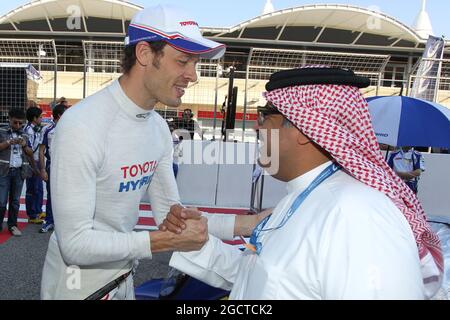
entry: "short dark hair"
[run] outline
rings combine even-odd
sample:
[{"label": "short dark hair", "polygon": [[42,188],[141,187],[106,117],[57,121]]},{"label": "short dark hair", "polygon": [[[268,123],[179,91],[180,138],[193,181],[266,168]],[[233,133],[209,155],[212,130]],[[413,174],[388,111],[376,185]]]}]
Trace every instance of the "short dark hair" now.
[{"label": "short dark hair", "polygon": [[52,113],[54,119],[59,119],[65,111],[66,110],[66,106],[64,104],[60,103],[53,108]]},{"label": "short dark hair", "polygon": [[37,107],[38,106],[36,102],[33,100],[28,100],[28,107]]},{"label": "short dark hair", "polygon": [[[136,64],[136,44],[133,45],[129,46],[124,49],[123,56],[121,61],[121,65],[122,71],[125,74],[129,73],[134,65]],[[168,44],[164,41],[156,41],[154,42],[148,42],[152,50],[156,55],[161,55],[162,57],[163,52],[163,48]]]},{"label": "short dark hair", "polygon": [[10,119],[12,118],[21,119],[25,119],[25,111],[21,108],[11,108],[8,113]]},{"label": "short dark hair", "polygon": [[26,114],[27,121],[31,122],[35,119],[33,118],[37,118],[42,114],[42,110],[39,108],[35,107],[31,107],[27,109]]},{"label": "short dark hair", "polygon": [[183,110],[183,115],[187,113],[187,112],[189,113],[189,117],[192,118],[194,115],[191,109],[189,108],[187,108]]}]

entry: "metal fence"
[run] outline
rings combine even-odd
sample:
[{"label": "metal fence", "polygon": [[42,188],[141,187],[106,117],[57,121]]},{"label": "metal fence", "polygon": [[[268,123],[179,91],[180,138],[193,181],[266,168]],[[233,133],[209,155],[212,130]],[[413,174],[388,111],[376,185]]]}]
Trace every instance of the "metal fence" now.
[{"label": "metal fence", "polygon": [[[450,99],[450,59],[439,59],[423,58],[418,60],[413,69],[409,79],[408,89],[411,91],[414,87],[422,87],[424,92],[423,98],[427,100],[443,104],[448,104]],[[420,69],[425,69],[426,73],[421,73]]]},{"label": "metal fence", "polygon": [[[352,69],[357,74],[370,77],[372,86],[363,93],[378,94],[382,83],[382,75],[390,57],[389,55],[378,55],[337,52],[252,48],[250,52],[244,71],[245,77],[240,76],[234,79],[234,86],[238,86],[238,96],[237,103],[239,112],[243,111],[242,120],[236,121],[236,129],[242,133],[242,140],[245,141],[245,132],[247,124],[248,113],[254,113],[258,105],[264,104],[261,93],[265,90],[264,85],[272,73],[282,70],[307,65],[327,65]],[[60,74],[60,91],[72,92],[81,98],[91,95],[105,87],[121,75],[121,62],[124,46],[123,42],[99,41],[82,41],[84,65],[83,73],[75,72],[65,72]],[[32,64],[36,70],[40,71],[42,78],[39,83],[38,98],[56,99],[58,57],[54,40],[22,40],[0,39],[0,62],[20,62]],[[183,103],[187,108],[213,110],[213,120],[207,120],[206,126],[216,130],[219,109],[228,93],[228,85],[229,81],[225,67],[224,60],[202,60],[197,64],[198,81],[192,83],[183,98]],[[441,90],[447,91],[450,84],[450,63],[443,61],[442,66],[440,85]],[[166,106],[158,105],[161,114],[173,117],[175,111]],[[450,95],[445,92],[440,95],[441,100],[450,99]]]},{"label": "metal fence", "polygon": [[[57,68],[58,58],[55,44],[53,40],[14,39],[0,39],[0,63],[12,65],[30,65],[41,75],[37,80],[38,89],[35,96],[31,94],[28,98],[35,100],[46,99],[55,100],[57,96]],[[14,93],[11,92],[4,92],[5,88],[13,87],[5,83],[0,88],[0,99],[1,99]],[[6,75],[3,79],[4,82],[13,81],[17,82],[18,78],[10,77],[11,69],[5,73]],[[21,95],[22,89],[18,90],[13,94]]]},{"label": "metal fence", "polygon": [[120,42],[94,41],[83,41],[84,63],[84,75],[83,98],[92,94],[102,89],[108,85],[113,81],[119,78],[121,74],[121,58],[123,53],[124,43]]},{"label": "metal fence", "polygon": [[[83,97],[88,96],[102,89],[121,76],[121,60],[123,53],[124,46],[123,42],[93,41],[83,41],[84,64],[83,83]],[[198,78],[196,82],[190,84],[186,94],[183,99],[183,103],[186,107],[194,108],[200,105],[213,105],[216,113],[218,101],[218,89],[219,81],[227,83],[227,79],[218,79],[223,61],[217,60],[209,60],[201,59],[197,65],[197,74]],[[178,110],[164,105],[158,104],[155,109],[167,120],[178,116]],[[208,130],[213,131],[216,125],[214,116],[214,123],[204,123]]]},{"label": "metal fence", "polygon": [[[123,53],[124,46],[123,42],[93,41],[83,41],[84,63],[84,80],[83,97],[88,96],[102,89],[116,79],[120,78],[121,72],[121,60]],[[189,86],[188,93],[183,100],[184,103],[190,105],[211,105],[217,104],[215,92],[211,92],[211,87],[215,88],[215,84],[220,64],[219,60],[207,60],[201,59],[197,65],[197,70],[198,80]],[[173,111],[170,107],[159,105],[157,106],[162,115],[173,116]]]},{"label": "metal fence", "polygon": [[[356,54],[352,53],[335,52],[296,50],[268,49],[252,48],[250,54],[247,67],[245,86],[244,117],[248,111],[254,111],[258,105],[266,104],[261,95],[261,92],[265,91],[264,85],[272,73],[288,69],[297,68],[308,65],[322,65],[352,69],[356,74],[368,77],[371,81],[371,86],[376,88],[375,91],[377,96],[381,83],[381,77],[390,57],[389,55]],[[245,121],[244,119],[243,129],[245,132]]]}]

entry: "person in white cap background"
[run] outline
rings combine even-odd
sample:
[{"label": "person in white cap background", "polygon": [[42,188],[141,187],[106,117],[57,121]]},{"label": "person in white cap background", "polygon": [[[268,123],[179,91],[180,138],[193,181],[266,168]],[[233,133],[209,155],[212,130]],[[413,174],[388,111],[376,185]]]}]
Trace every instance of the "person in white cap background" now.
[{"label": "person in white cap background", "polygon": [[[357,76],[350,70],[320,66],[283,71],[273,74],[266,86],[265,97],[269,104],[259,110],[258,130],[267,132],[266,144],[269,158],[259,160],[264,168],[276,160],[270,158],[272,149],[277,145],[279,149],[279,170],[270,170],[275,179],[287,182],[288,195],[279,202],[272,214],[257,225],[244,252],[225,246],[212,235],[201,250],[196,252],[174,253],[169,265],[213,285],[231,290],[230,299],[417,299],[432,298],[439,288],[443,270],[443,259],[438,238],[427,223],[423,208],[414,194],[389,167],[381,155],[371,122],[367,103],[358,89],[369,85],[369,79]],[[271,139],[273,130],[279,132],[279,140]]]},{"label": "person in white cap background", "polygon": [[172,139],[165,120],[153,110],[157,102],[173,107],[178,107],[189,83],[197,80],[196,65],[200,58],[220,58],[225,52],[224,45],[203,38],[196,22],[189,16],[173,7],[159,6],[145,9],[136,14],[129,27],[123,61],[123,75],[107,87],[70,108],[58,124],[52,147],[55,151],[51,166],[52,204],[56,229],[50,240],[44,266],[41,288],[41,299],[134,299],[132,273],[138,259],[149,258],[156,252],[176,250],[185,251],[200,249],[208,238],[208,230],[223,238],[233,238],[233,233],[246,226],[237,222],[255,223],[255,219],[236,219],[236,225],[234,216],[209,218],[209,224],[204,217],[186,221],[175,226],[172,233],[161,226],[161,231],[147,232],[133,232],[139,217],[139,202],[147,192],[155,219],[159,226],[169,211],[198,216],[197,209],[186,209],[181,206],[172,168]]}]

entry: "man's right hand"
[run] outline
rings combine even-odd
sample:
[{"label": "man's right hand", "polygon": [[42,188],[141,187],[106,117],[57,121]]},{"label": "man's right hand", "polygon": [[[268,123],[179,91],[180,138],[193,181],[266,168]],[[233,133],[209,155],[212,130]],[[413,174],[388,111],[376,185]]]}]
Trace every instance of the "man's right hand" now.
[{"label": "man's right hand", "polygon": [[46,170],[45,169],[41,169],[40,174],[42,180],[47,182],[48,180],[48,174]]},{"label": "man's right hand", "polygon": [[169,231],[174,233],[179,234],[186,228],[186,224],[185,220],[193,219],[198,220],[201,218],[201,212],[196,208],[185,208],[179,204],[171,206],[171,207],[169,212],[163,222],[159,226],[159,230],[164,231]]}]

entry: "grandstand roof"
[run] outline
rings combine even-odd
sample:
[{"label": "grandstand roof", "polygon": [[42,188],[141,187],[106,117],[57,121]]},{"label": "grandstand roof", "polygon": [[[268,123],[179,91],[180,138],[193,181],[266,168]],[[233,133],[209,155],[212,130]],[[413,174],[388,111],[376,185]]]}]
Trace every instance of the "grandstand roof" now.
[{"label": "grandstand roof", "polygon": [[250,38],[273,43],[275,42],[287,44],[291,42],[299,42],[319,44],[335,44],[361,46],[389,46],[395,48],[416,48],[427,41],[422,38],[413,29],[394,18],[380,12],[349,5],[322,4],[324,5],[309,5],[286,9],[259,16],[230,28],[203,28],[207,35],[214,38],[241,41]]},{"label": "grandstand roof", "polygon": [[[360,47],[390,47],[394,49],[410,50],[416,48],[423,49],[426,41],[413,29],[392,17],[379,12],[350,5],[309,5],[276,11],[261,15],[230,28],[202,28],[205,36],[219,40],[231,42],[245,42],[287,45],[304,45]],[[37,33],[41,35],[52,34],[73,34],[83,36],[106,36],[121,37],[125,35],[129,22],[136,11],[143,7],[125,1],[117,0],[36,0],[19,7],[0,17],[0,33],[29,34]],[[77,27],[75,23],[74,16],[80,16]]]},{"label": "grandstand roof", "polygon": [[[5,31],[30,33],[31,32],[39,32],[40,34],[66,32],[87,34],[85,33],[102,34],[125,34],[128,26],[128,22],[132,17],[141,7],[126,1],[116,0],[34,0],[27,4],[21,6],[0,17],[0,32]],[[76,17],[80,17],[77,22]]]}]

